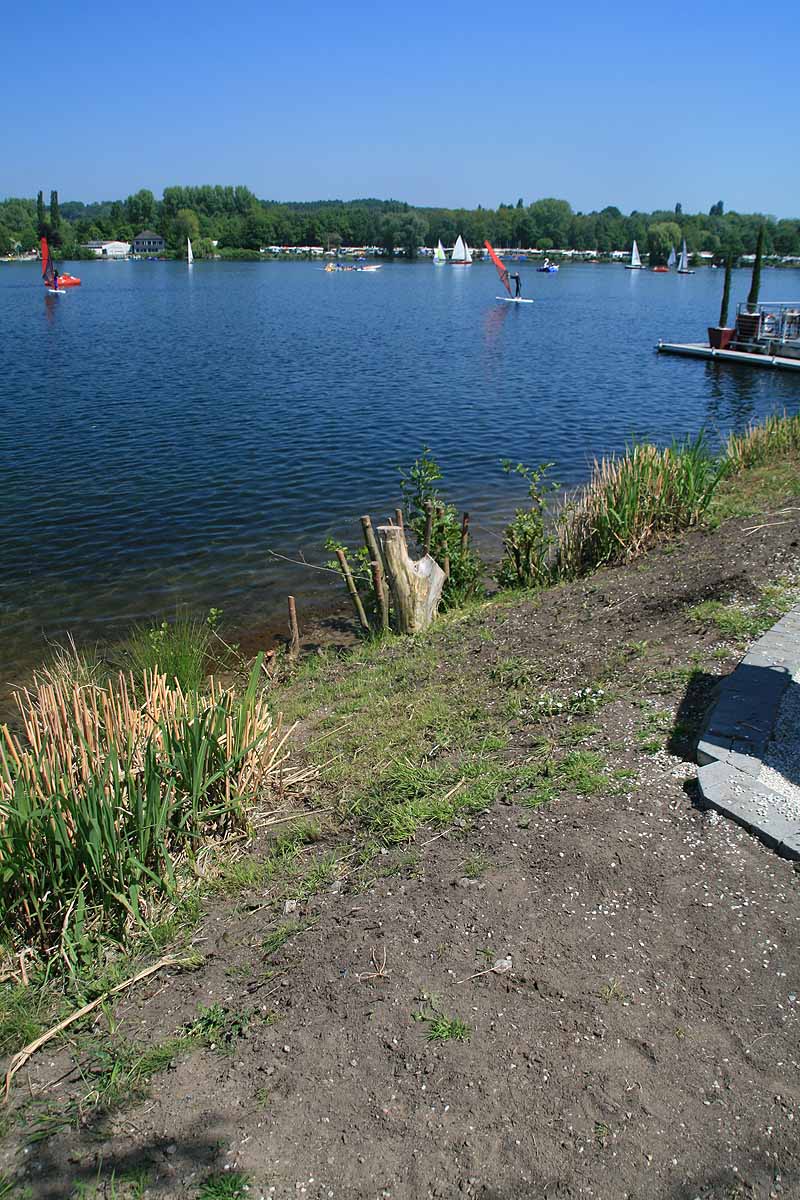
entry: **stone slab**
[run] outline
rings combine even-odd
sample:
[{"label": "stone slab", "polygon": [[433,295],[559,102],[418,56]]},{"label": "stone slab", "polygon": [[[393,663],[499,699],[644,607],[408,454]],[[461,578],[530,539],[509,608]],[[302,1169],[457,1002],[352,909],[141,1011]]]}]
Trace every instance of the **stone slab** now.
[{"label": "stone slab", "polygon": [[708,717],[697,746],[698,780],[701,792],[707,803],[746,828],[779,853],[789,858],[800,859],[800,819],[795,805],[759,780],[764,755],[771,738],[786,691],[795,673],[800,673],[800,609],[798,605],[751,647],[737,668],[720,686],[717,700]]}]

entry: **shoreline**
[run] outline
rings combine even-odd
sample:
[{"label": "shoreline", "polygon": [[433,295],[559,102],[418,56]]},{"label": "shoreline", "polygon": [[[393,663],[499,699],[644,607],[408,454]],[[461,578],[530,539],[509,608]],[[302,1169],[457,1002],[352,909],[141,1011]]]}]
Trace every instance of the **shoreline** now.
[{"label": "shoreline", "polygon": [[[301,1179],[310,1199],[370,1194],[381,1179],[402,1200],[435,1195],[443,1180],[463,1180],[465,1197],[526,1194],[545,1185],[555,1160],[566,1195],[607,1188],[610,1169],[631,1194],[700,1194],[704,1180],[772,1188],[776,1169],[790,1188],[800,1173],[794,1126],[793,1028],[786,994],[800,965],[794,936],[799,903],[792,868],[736,826],[703,811],[697,801],[693,745],[715,687],[732,669],[759,621],[770,623],[799,587],[798,521],[738,515],[715,527],[692,528],[634,560],[536,593],[505,594],[446,616],[425,635],[360,644],[350,655],[311,656],[270,693],[272,704],[298,726],[295,751],[309,781],[282,798],[306,838],[291,846],[255,820],[250,839],[221,846],[197,883],[198,908],[180,914],[157,954],[195,949],[193,969],[173,966],[117,999],[111,1023],[98,1022],[32,1059],[12,1095],[4,1161],[37,1200],[51,1197],[53,1177],[96,1186],[135,1167],[164,1200],[193,1195],[206,1176],[240,1179],[257,1196],[270,1185],[288,1197]],[[768,515],[786,508],[781,488],[751,475],[739,481],[730,502]],[[58,1080],[59,1104],[34,1155],[21,1155],[25,1129],[52,1099],[51,1080]],[[725,1049],[724,1110],[708,1106],[722,1045]],[[428,1036],[436,1016],[451,1023],[443,1041]],[[767,1156],[757,1151],[766,1120],[773,1129]],[[769,970],[764,969],[763,923],[769,914]]]}]

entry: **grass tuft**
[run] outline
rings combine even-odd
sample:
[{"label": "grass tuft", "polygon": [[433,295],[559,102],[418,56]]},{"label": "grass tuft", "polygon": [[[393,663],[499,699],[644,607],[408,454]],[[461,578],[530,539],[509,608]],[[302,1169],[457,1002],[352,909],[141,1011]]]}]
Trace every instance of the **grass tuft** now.
[{"label": "grass tuft", "polygon": [[197,1200],[236,1200],[247,1195],[250,1187],[250,1180],[248,1175],[240,1172],[226,1172],[211,1174],[204,1180],[197,1194]]},{"label": "grass tuft", "polygon": [[700,436],[662,449],[650,444],[635,445],[622,456],[596,460],[590,480],[564,508],[558,516],[557,574],[563,578],[573,578],[591,572],[601,565],[631,560],[660,541],[699,523],[707,510],[717,486],[729,469],[726,461],[718,461],[708,451],[704,437]]}]

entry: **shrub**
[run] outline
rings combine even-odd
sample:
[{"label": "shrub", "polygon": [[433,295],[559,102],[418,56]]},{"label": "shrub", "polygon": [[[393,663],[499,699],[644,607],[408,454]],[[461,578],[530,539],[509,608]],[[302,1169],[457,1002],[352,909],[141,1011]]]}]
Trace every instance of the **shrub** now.
[{"label": "shrub", "polygon": [[428,447],[423,447],[421,454],[407,472],[401,471],[401,489],[404,502],[406,526],[413,532],[420,547],[425,549],[427,528],[430,519],[429,552],[447,574],[442,596],[441,606],[443,610],[460,606],[482,594],[483,562],[469,543],[464,526],[455,507],[443,499],[437,482],[443,478],[441,468],[432,457]]},{"label": "shrub", "polygon": [[508,460],[502,465],[505,472],[518,474],[527,480],[530,505],[527,509],[517,509],[512,522],[507,526],[503,536],[504,553],[496,572],[496,580],[502,588],[533,588],[545,586],[552,581],[553,573],[551,554],[555,536],[546,528],[546,496],[557,488],[556,483],[545,483],[546,477],[553,464],[543,464],[537,467],[527,467],[519,462],[514,468]]}]

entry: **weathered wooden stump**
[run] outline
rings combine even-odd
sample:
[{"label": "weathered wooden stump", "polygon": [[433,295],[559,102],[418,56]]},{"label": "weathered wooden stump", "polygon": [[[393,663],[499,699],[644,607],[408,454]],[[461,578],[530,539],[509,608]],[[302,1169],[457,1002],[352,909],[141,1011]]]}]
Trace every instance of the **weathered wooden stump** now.
[{"label": "weathered wooden stump", "polygon": [[412,560],[409,554],[403,529],[395,525],[379,526],[386,572],[394,601],[398,633],[415,634],[428,628],[436,617],[445,579],[445,573],[436,561],[427,553],[418,561]]}]

